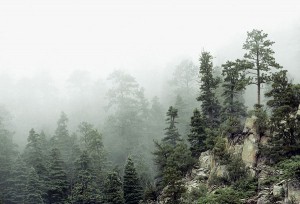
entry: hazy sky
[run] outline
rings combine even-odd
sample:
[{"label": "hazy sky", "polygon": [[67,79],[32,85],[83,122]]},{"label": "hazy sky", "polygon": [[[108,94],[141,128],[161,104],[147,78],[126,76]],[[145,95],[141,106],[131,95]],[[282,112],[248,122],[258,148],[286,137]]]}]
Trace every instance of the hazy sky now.
[{"label": "hazy sky", "polygon": [[262,29],[274,37],[273,32],[283,31],[298,24],[300,15],[300,2],[289,0],[280,1],[272,0],[228,0],[209,0],[205,1],[201,0],[194,1],[188,0],[177,1],[173,0],[154,0],[148,1],[140,0],[21,0],[0,0],[0,72],[5,73],[10,73],[18,77],[31,75],[36,72],[48,73],[57,80],[65,79],[74,70],[82,69],[95,72],[94,76],[103,76],[115,69],[128,69],[138,72],[164,69],[167,64],[180,57],[189,57],[197,60],[202,48],[211,51],[217,56],[222,55],[218,50],[224,51],[224,56],[229,53],[235,53],[234,49],[240,49],[246,37],[246,32],[254,28]]}]

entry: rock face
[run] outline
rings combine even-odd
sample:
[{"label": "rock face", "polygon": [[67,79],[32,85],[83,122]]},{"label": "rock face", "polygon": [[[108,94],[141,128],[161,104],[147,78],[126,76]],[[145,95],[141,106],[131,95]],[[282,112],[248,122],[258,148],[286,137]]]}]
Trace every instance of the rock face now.
[{"label": "rock face", "polygon": [[247,135],[246,136],[243,144],[242,155],[242,159],[247,167],[252,167],[256,166],[257,160],[257,156],[259,149],[258,150],[259,137],[256,130],[255,123],[257,118],[255,116],[251,116],[253,117],[247,119],[245,125],[243,133]]},{"label": "rock face", "polygon": [[288,187],[287,192],[288,190],[288,200],[294,200],[298,203],[300,203],[300,185],[299,181],[292,180],[294,181],[289,181],[287,187]]},{"label": "rock face", "polygon": [[199,162],[200,168],[202,168],[209,171],[213,168],[214,168],[215,164],[215,161],[213,156],[211,152],[209,151],[204,151],[206,152],[202,152],[199,158]]}]

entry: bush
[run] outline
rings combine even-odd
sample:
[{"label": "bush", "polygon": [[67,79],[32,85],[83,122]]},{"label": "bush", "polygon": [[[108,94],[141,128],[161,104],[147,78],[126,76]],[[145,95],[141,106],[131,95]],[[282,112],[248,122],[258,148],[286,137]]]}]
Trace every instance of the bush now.
[{"label": "bush", "polygon": [[228,166],[227,164],[228,177],[230,178],[228,178],[231,183],[234,183],[243,178],[247,177],[248,175],[248,173],[245,165],[241,158],[242,157],[236,157],[238,156],[231,155],[229,161]]},{"label": "bush", "polygon": [[241,197],[240,193],[239,193],[231,188],[224,188],[216,191],[212,194],[209,194],[208,196],[199,199],[199,203],[204,204],[241,204],[242,202],[240,201]]},{"label": "bush", "polygon": [[279,168],[283,170],[285,179],[286,178],[294,178],[300,181],[300,155],[296,156],[290,158],[292,159],[285,160],[279,163],[278,166]]}]

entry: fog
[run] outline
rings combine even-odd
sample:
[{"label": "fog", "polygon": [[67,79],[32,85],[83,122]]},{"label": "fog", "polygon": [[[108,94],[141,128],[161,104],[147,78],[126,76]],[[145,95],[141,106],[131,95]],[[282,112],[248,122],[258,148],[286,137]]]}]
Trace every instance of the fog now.
[{"label": "fog", "polygon": [[43,130],[49,135],[53,135],[61,110],[68,114],[70,129],[74,129],[82,121],[89,121],[102,131],[108,115],[106,109],[108,100],[107,93],[113,84],[108,80],[109,74],[116,70],[123,70],[135,78],[140,87],[144,88],[146,98],[150,101],[154,96],[158,96],[166,112],[168,106],[175,102],[176,95],[169,82],[177,65],[184,59],[191,59],[198,68],[200,51],[207,50],[213,54],[215,66],[220,66],[227,61],[242,57],[244,53],[242,46],[246,38],[247,31],[254,29],[261,29],[268,33],[271,40],[275,41],[274,48],[276,60],[288,71],[295,82],[299,82],[300,32],[300,4],[296,1],[240,1],[236,0],[226,1],[144,1],[132,0],[124,1],[118,0],[102,1],[58,0],[48,1],[28,0],[1,0],[0,7],[0,104],[10,115],[8,121],[16,142],[21,147],[25,146],[29,129]]}]

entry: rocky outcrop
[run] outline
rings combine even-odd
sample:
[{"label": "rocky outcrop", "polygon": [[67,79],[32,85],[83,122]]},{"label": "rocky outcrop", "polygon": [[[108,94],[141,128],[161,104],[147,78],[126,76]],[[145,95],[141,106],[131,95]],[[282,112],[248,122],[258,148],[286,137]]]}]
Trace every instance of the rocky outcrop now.
[{"label": "rocky outcrop", "polygon": [[243,143],[242,154],[242,159],[247,167],[255,167],[257,162],[257,157],[259,149],[258,146],[260,139],[258,134],[257,133],[255,124],[257,119],[255,116],[251,116],[253,117],[247,119],[245,123],[245,126],[243,132],[245,134],[245,138]]},{"label": "rocky outcrop", "polygon": [[300,185],[299,181],[293,180],[291,181],[289,181],[287,185],[287,196],[289,201],[293,200],[300,204]]}]

